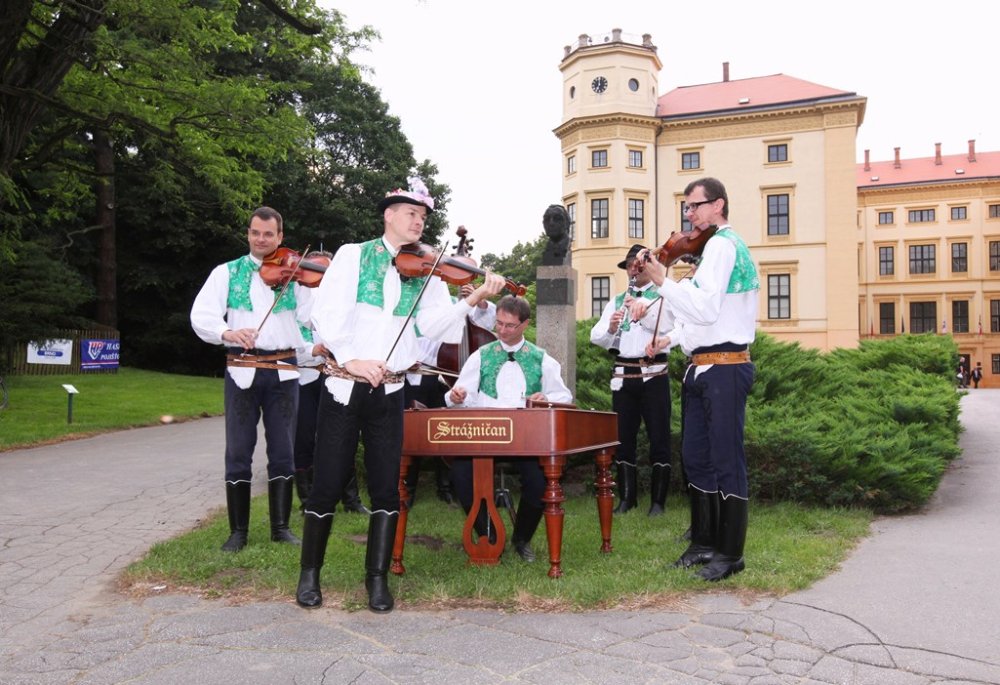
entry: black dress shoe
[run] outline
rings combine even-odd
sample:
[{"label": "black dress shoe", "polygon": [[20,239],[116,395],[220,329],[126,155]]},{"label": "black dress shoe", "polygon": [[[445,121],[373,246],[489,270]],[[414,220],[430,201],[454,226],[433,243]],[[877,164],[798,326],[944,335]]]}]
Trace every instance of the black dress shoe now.
[{"label": "black dress shoe", "polygon": [[512,544],[516,552],[523,561],[530,563],[535,561],[536,557],[534,552],[528,541],[522,541],[514,540]]},{"label": "black dress shoe", "polygon": [[745,563],[743,557],[734,558],[730,556],[719,554],[715,554],[709,563],[699,570],[696,575],[707,581],[714,582],[720,581],[745,569]]}]

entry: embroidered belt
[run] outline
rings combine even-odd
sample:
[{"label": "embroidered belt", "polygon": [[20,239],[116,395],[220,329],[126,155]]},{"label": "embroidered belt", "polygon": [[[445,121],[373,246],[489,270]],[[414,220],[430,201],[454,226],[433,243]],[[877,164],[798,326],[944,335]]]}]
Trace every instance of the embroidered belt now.
[{"label": "embroidered belt", "polygon": [[[370,384],[368,379],[350,374],[334,360],[330,360],[322,367],[322,373],[328,376],[360,383]],[[405,372],[387,372],[383,375],[382,384],[396,384],[403,383],[405,379]]]},{"label": "embroidered belt", "polygon": [[736,364],[747,363],[751,361],[749,350],[734,352],[715,352],[696,354],[692,355],[691,362],[697,366],[719,364]]},{"label": "embroidered belt", "polygon": [[[666,365],[667,361],[667,355],[661,354],[652,359],[644,358],[616,358],[615,363],[616,367],[624,367],[627,369],[645,369],[654,366]],[[653,372],[648,373],[641,371],[638,373],[620,373],[614,372],[611,378],[650,378],[660,376],[668,373],[668,368],[664,367],[663,369]]]},{"label": "embroidered belt", "polygon": [[293,370],[296,368],[294,364],[278,364],[277,361],[290,358],[294,358],[296,354],[294,350],[288,349],[256,354],[244,353],[231,353],[227,354],[227,367],[242,368],[257,368],[272,369]]}]

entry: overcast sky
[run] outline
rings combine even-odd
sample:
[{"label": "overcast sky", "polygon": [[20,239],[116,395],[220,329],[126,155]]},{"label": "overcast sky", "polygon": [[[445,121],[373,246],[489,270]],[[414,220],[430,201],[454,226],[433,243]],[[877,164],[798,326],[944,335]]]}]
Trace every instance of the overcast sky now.
[{"label": "overcast sky", "polygon": [[[942,154],[964,154],[973,138],[978,152],[1000,150],[1000,90],[997,86],[998,49],[993,37],[1000,18],[1000,2],[961,0],[933,4],[891,0],[847,0],[819,3],[802,0],[687,2],[637,2],[625,0],[512,0],[487,4],[476,0],[320,0],[321,4],[341,10],[351,28],[370,24],[382,37],[354,59],[372,70],[366,79],[377,87],[414,147],[417,160],[430,159],[439,166],[439,180],[452,187],[449,240],[455,245],[454,229],[464,224],[475,241],[475,255],[509,252],[516,242],[530,241],[542,234],[541,217],[547,205],[561,202],[561,154],[554,131],[561,119],[561,77],[558,67],[565,48],[581,34],[604,34],[618,27],[627,35],[650,34],[663,66],[659,79],[661,95],[677,87],[721,81],[723,62],[729,62],[731,81],[780,73],[867,97],[866,117],[857,136],[857,161],[870,149],[872,161],[893,159],[893,147],[901,147],[902,158],[934,156],[934,143],[942,143]],[[478,143],[493,140],[491,148]]]}]

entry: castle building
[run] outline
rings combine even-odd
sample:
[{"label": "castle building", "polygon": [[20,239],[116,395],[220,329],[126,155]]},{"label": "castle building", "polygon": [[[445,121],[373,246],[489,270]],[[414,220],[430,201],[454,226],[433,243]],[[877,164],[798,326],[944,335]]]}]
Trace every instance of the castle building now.
[{"label": "castle building", "polygon": [[[662,247],[673,232],[686,230],[683,190],[690,181],[707,175],[719,178],[728,187],[731,224],[749,245],[761,278],[759,330],[780,339],[822,350],[856,346],[861,338],[931,331],[955,336],[966,367],[982,362],[985,386],[1000,386],[1000,153],[976,154],[971,140],[967,154],[930,157],[887,161],[856,163],[856,141],[868,98],[781,74],[731,81],[725,63],[720,82],[679,87],[659,96],[658,78],[662,65],[650,35],[635,37],[616,29],[607,35],[582,35],[566,49],[561,63],[563,119],[554,132],[561,142],[562,200],[573,222],[572,263],[577,272],[577,318],[597,317],[606,303],[628,285],[625,272],[615,267],[633,243]],[[686,266],[671,267],[671,277],[682,277]]]}]

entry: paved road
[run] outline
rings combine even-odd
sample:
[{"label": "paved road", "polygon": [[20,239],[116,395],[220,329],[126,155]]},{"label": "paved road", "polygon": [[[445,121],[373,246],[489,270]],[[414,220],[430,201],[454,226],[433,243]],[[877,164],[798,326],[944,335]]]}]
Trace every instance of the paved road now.
[{"label": "paved road", "polygon": [[572,683],[887,684],[895,685],[1000,683],[1000,593],[992,586],[1000,563],[1000,466],[995,447],[1000,441],[1000,390],[976,390],[962,400],[963,455],[949,471],[932,503],[917,515],[876,520],[872,534],[833,575],[806,591],[747,604],[729,593],[702,595],[675,609],[548,614],[463,610],[394,612],[389,617],[327,608],[305,613],[289,601],[237,605],[173,593],[135,601],[114,592],[116,574],[154,543],[187,529],[223,500],[219,481],[221,420],[215,419],[128,431],[49,447],[0,453],[0,683],[7,685],[235,683],[272,684]]}]

